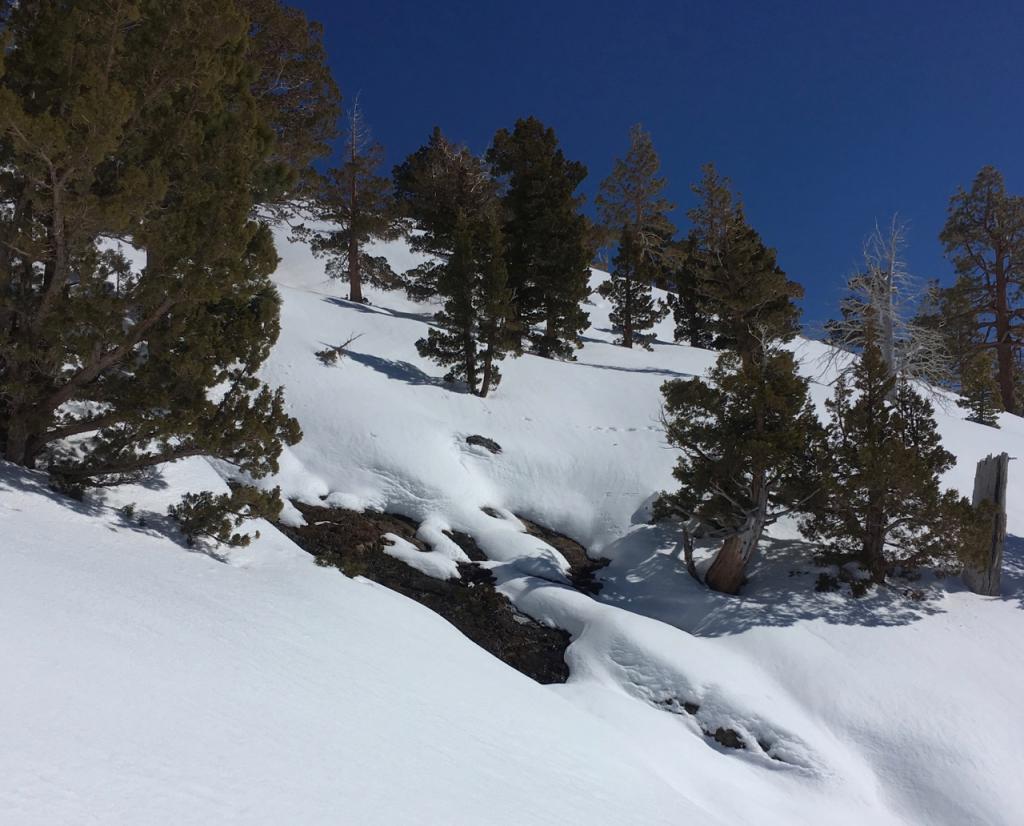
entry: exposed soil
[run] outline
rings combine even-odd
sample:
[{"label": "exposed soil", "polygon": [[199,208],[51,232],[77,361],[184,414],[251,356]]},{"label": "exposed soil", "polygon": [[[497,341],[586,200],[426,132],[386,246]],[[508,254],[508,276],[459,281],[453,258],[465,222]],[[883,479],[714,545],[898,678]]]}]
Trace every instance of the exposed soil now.
[{"label": "exposed soil", "polygon": [[[318,564],[337,567],[349,576],[361,575],[419,602],[442,616],[478,645],[522,673],[541,683],[564,683],[570,676],[563,656],[571,638],[566,632],[544,626],[515,610],[509,600],[495,590],[493,575],[474,563],[459,564],[460,579],[442,581],[428,576],[383,552],[385,533],[394,533],[426,551],[422,542],[415,538],[416,524],[406,518],[390,514],[311,506],[295,502],[308,524],[300,528],[280,526],[287,535],[316,558]],[[454,533],[450,536],[473,558],[483,557],[469,535]]]}]

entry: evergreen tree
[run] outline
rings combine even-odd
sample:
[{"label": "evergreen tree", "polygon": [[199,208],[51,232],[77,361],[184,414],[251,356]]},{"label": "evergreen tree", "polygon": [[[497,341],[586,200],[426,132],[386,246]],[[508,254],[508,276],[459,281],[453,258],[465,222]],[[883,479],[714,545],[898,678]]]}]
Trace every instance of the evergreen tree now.
[{"label": "evergreen tree", "polygon": [[391,289],[400,285],[399,279],[383,256],[373,256],[367,252],[366,245],[373,240],[393,240],[401,235],[400,227],[394,216],[390,180],[376,174],[383,157],[383,147],[372,140],[358,101],[349,110],[342,164],[329,170],[322,180],[314,209],[317,218],[330,224],[330,230],[309,230],[303,227],[297,235],[310,239],[313,254],[327,258],[327,271],[330,276],[348,281],[351,301],[363,302],[362,286],[364,282],[382,289]]},{"label": "evergreen tree", "polygon": [[1024,305],[1021,300],[1024,295],[1024,197],[1007,194],[1001,173],[987,165],[977,175],[969,192],[961,189],[951,198],[947,221],[940,235],[940,240],[951,257],[976,318],[984,345],[995,350],[998,383],[1004,410],[1013,413],[1019,412],[1019,400],[1016,393],[1015,366],[1024,343]]},{"label": "evergreen tree", "polygon": [[620,343],[630,348],[636,343],[649,348],[649,336],[644,334],[667,315],[668,309],[664,303],[654,298],[649,274],[654,270],[650,265],[644,267],[644,260],[636,251],[637,241],[632,229],[628,227],[623,230],[610,279],[599,286],[599,291],[612,305],[610,320],[614,328],[622,332]]},{"label": "evergreen tree", "polygon": [[504,244],[497,212],[492,210],[483,220],[472,218],[464,213],[457,214],[452,250],[445,263],[438,267],[437,284],[440,295],[444,297],[444,307],[435,316],[435,326],[416,345],[420,354],[450,368],[444,377],[447,382],[464,381],[471,393],[484,397],[501,381],[497,362],[516,347],[517,337],[510,321],[513,311],[504,262]]},{"label": "evergreen tree", "polygon": [[586,218],[578,212],[582,199],[574,193],[587,174],[584,164],[567,160],[559,146],[554,131],[533,117],[517,120],[512,132],[503,129],[498,131],[486,156],[494,174],[507,179],[507,186],[502,198],[509,284],[515,297],[516,322],[523,336],[529,336],[540,356],[569,358],[580,344],[579,335],[586,329],[587,317],[581,306],[589,293],[589,263],[591,255]]},{"label": "evergreen tree", "polygon": [[684,517],[684,544],[689,547],[689,532],[726,537],[705,575],[706,584],[717,590],[735,594],[743,582],[745,571],[766,527],[782,513],[801,506],[809,492],[804,484],[819,426],[807,398],[807,382],[797,374],[795,360],[783,346],[797,334],[799,311],[794,302],[803,292],[776,264],[774,251],[766,247],[745,220],[740,203],[732,195],[727,179],[720,178],[712,166],[705,166],[702,184],[694,189],[702,200],[689,214],[694,227],[689,237],[688,258],[695,270],[701,311],[711,315],[717,346],[726,347],[708,378],[665,383],[666,427],[669,440],[683,452],[674,474],[682,486],[678,493],[663,496],[661,511]]},{"label": "evergreen tree", "polygon": [[249,20],[248,61],[251,66],[249,89],[263,122],[273,133],[273,144],[264,161],[262,173],[256,179],[256,202],[261,211],[278,217],[290,213],[296,200],[305,200],[315,195],[320,179],[312,162],[331,154],[331,144],[337,136],[337,124],[341,110],[341,96],[328,65],[321,24],[307,19],[301,10],[284,5],[278,0],[238,0],[238,4]]},{"label": "evergreen tree", "polygon": [[[257,477],[275,470],[281,443],[298,441],[298,425],[286,415],[282,393],[262,385],[256,374],[277,335],[279,299],[268,277],[278,262],[268,226],[253,217],[255,208],[278,197],[318,144],[314,136],[297,136],[287,153],[275,134],[275,124],[297,123],[273,106],[274,95],[259,99],[252,91],[272,49],[256,49],[252,41],[253,21],[245,4],[150,0],[23,3],[9,9],[0,77],[0,199],[7,207],[0,218],[0,441],[5,459],[28,466],[43,465],[67,480],[111,479],[184,456],[214,455]],[[117,238],[145,254],[145,267],[136,271],[111,245]],[[268,168],[289,172],[275,176],[281,186],[269,188]]]},{"label": "evergreen tree", "polygon": [[410,297],[423,300],[438,295],[438,280],[445,266],[444,262],[452,252],[459,221],[469,218],[483,216],[494,210],[497,187],[483,163],[465,147],[452,143],[436,126],[427,143],[394,169],[394,189],[398,211],[412,222],[418,231],[409,236],[410,246],[414,250],[426,253],[434,259],[404,274],[406,290]]},{"label": "evergreen tree", "polygon": [[[804,526],[809,536],[829,541],[829,554],[837,561],[858,560],[876,582],[882,582],[894,564],[910,567],[942,559],[957,550],[946,526],[965,526],[972,518],[970,505],[953,494],[941,494],[938,476],[954,465],[954,457],[941,446],[930,403],[889,371],[878,347],[870,340],[852,372],[853,387],[842,377],[828,406],[830,417],[825,458],[819,465],[820,494],[815,511]],[[896,387],[893,403],[888,401],[894,383]]]},{"label": "evergreen tree", "polygon": [[745,569],[766,527],[786,513],[802,508],[813,492],[810,474],[821,429],[807,394],[807,380],[798,375],[792,353],[773,342],[763,347],[759,358],[743,362],[735,352],[722,352],[707,379],[672,380],[664,384],[666,437],[682,453],[672,473],[681,486],[676,492],[661,495],[657,510],[660,515],[674,515],[682,520],[689,570],[696,575],[692,559],[692,536],[726,538],[704,578],[713,589],[736,594],[744,580]]},{"label": "evergreen tree", "polygon": [[960,376],[960,398],[956,404],[969,412],[967,419],[980,424],[998,428],[998,413],[1002,410],[998,385],[995,378],[996,370],[994,354],[991,349],[980,349],[968,355],[963,364]]},{"label": "evergreen tree", "polygon": [[[619,250],[614,263],[618,276],[607,282],[603,292],[610,296],[619,296],[615,305],[624,334],[621,343],[631,348],[637,335],[653,323],[637,326],[629,296],[635,289],[633,282],[652,284],[661,274],[673,249],[670,245],[675,229],[667,215],[675,206],[662,196],[666,183],[665,177],[659,177],[660,162],[649,134],[638,124],[630,131],[630,149],[624,158],[616,160],[612,173],[602,182],[596,202],[601,222],[607,236],[618,240]],[[623,249],[627,250],[628,260],[623,257]]]},{"label": "evergreen tree", "polygon": [[712,164],[703,168],[702,182],[693,189],[700,199],[699,204],[687,214],[694,226],[690,234],[690,258],[696,279],[697,302],[701,312],[710,317],[716,348],[732,348],[743,356],[757,351],[764,337],[788,340],[798,331],[799,312],[793,300],[802,296],[802,287],[788,279],[777,263],[775,251],[765,246],[757,233],[746,221],[741,201],[733,195],[729,179],[719,175]]},{"label": "evergreen tree", "polygon": [[708,313],[699,291],[699,274],[694,253],[695,245],[693,238],[688,238],[682,241],[672,243],[673,251],[663,269],[663,277],[666,287],[670,292],[668,300],[675,324],[674,335],[675,342],[686,342],[690,347],[711,348],[714,342],[713,326],[714,320]]}]

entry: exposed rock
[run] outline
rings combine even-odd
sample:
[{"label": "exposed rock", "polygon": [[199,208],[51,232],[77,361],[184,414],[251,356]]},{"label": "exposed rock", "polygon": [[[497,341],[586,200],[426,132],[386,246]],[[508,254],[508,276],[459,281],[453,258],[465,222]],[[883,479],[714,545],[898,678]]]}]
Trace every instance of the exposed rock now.
[{"label": "exposed rock", "polygon": [[466,437],[466,443],[471,446],[476,446],[483,447],[491,453],[496,455],[501,453],[502,449],[500,445],[492,439],[479,435],[474,434]]}]

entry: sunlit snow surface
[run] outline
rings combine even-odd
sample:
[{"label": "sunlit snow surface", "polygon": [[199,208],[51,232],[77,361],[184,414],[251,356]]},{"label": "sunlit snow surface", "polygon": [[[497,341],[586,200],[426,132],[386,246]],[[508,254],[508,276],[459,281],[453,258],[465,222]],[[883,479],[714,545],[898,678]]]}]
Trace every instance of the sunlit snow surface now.
[{"label": "sunlit snow surface", "polygon": [[[490,559],[502,588],[524,612],[571,632],[569,684],[543,688],[494,660],[429,611],[381,587],[320,568],[268,524],[252,547],[216,558],[184,549],[157,515],[140,529],[114,510],[130,500],[144,513],[159,514],[184,491],[221,485],[210,466],[199,460],[178,464],[144,486],[110,492],[104,501],[74,507],[45,493],[37,476],[0,467],[0,743],[0,823],[595,824],[1016,824],[1024,821],[1024,792],[1019,781],[1024,674],[1024,551],[1011,539],[1003,598],[977,598],[952,581],[916,583],[921,599],[885,591],[858,601],[813,591],[815,572],[794,524],[776,526],[739,599],[711,594],[697,587],[681,567],[671,529],[648,525],[652,495],[670,486],[674,456],[658,425],[661,382],[706,371],[715,354],[671,344],[671,321],[660,326],[653,352],[615,347],[604,301],[594,294],[590,329],[575,364],[526,357],[502,363],[502,385],[484,401],[443,385],[442,370],[415,352],[436,308],[370,290],[371,307],[343,301],[347,287],[324,279],[322,264],[281,236],[282,336],[263,372],[272,384],[283,384],[306,438],[283,457],[278,483],[291,498],[348,507],[387,508],[418,520],[433,553],[421,561],[399,540],[388,552],[449,576],[461,553],[441,532],[450,528],[470,532]],[[968,493],[976,459],[1001,449],[1024,457],[1023,421],[1004,416],[1000,431],[964,422],[955,405],[937,411],[943,438],[960,460],[945,482]],[[612,559],[596,601],[565,586],[568,564],[555,549],[524,533],[515,513],[560,531]],[[819,407],[831,391],[820,344],[796,344]],[[1010,533],[1024,535],[1024,475],[1011,464]],[[355,335],[348,357],[324,367],[313,353]],[[704,734],[721,727],[736,730],[750,747],[727,750]],[[384,249],[399,270],[417,261],[397,243]],[[472,433],[498,441],[499,455],[465,444]]]}]

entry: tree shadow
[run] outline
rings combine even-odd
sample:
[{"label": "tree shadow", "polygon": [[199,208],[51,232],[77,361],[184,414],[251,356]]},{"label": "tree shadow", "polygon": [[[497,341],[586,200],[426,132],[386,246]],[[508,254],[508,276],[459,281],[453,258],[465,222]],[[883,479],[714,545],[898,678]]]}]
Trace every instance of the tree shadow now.
[{"label": "tree shadow", "polygon": [[347,309],[355,310],[360,312],[422,322],[432,326],[435,312],[427,312],[419,313],[395,310],[336,297],[323,297],[325,302]]},{"label": "tree shadow", "polygon": [[600,364],[580,361],[577,360],[575,363],[582,366],[598,369],[639,374],[646,374],[661,375],[670,378],[694,378],[696,374],[671,370],[666,368],[640,367],[627,367],[621,366]]},{"label": "tree shadow", "polygon": [[441,378],[429,375],[418,366],[407,361],[388,359],[351,350],[345,350],[345,356],[355,362],[368,367],[384,375],[390,379],[416,386],[430,386],[442,388],[457,393],[467,393],[467,389],[453,383],[447,383]]},{"label": "tree shadow", "polygon": [[1016,602],[1019,608],[1024,609],[1024,537],[1007,535],[1004,549],[1001,589],[1003,599]]},{"label": "tree shadow", "polygon": [[[683,561],[677,526],[667,523],[642,525],[608,547],[604,553],[614,561],[598,575],[603,586],[597,598],[602,601],[664,622],[698,636],[716,637],[741,633],[756,627],[786,627],[802,621],[821,620],[833,624],[879,627],[906,625],[925,617],[943,612],[942,599],[948,591],[960,588],[958,582],[922,578],[916,582],[872,588],[867,594],[856,599],[847,592],[818,592],[815,587],[819,574],[831,570],[814,564],[815,546],[802,540],[764,539],[740,595],[733,596],[715,593],[689,575]],[[704,549],[698,548],[697,559],[706,559],[717,543],[710,543]]]},{"label": "tree shadow", "polygon": [[[4,492],[29,494],[42,497],[78,514],[95,519],[113,534],[127,531],[155,538],[166,539],[190,553],[200,553],[222,562],[228,561],[216,549],[204,543],[190,546],[175,521],[167,514],[154,511],[116,508],[108,504],[106,492],[103,488],[90,488],[81,499],[53,489],[45,473],[22,468],[7,462],[0,461],[0,497]],[[153,468],[133,483],[150,490],[166,489],[168,485],[158,468]],[[18,512],[24,510],[13,503],[4,503],[7,510]]]}]

